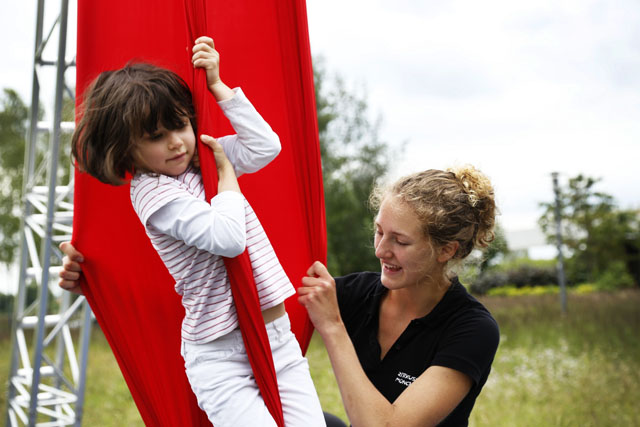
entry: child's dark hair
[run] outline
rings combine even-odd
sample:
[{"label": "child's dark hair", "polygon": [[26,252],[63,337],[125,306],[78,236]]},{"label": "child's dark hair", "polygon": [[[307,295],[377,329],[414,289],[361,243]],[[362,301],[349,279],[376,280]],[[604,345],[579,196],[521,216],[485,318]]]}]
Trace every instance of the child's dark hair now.
[{"label": "child's dark hair", "polygon": [[196,133],[195,113],[191,93],[185,81],[172,71],[148,64],[138,63],[128,65],[121,69],[101,73],[85,91],[83,102],[82,115],[72,138],[72,151],[80,170],[88,173],[102,182],[114,185],[123,185],[126,173],[134,173],[133,141],[147,134],[154,134],[160,125],[170,131],[184,127],[184,118],[188,117]]}]

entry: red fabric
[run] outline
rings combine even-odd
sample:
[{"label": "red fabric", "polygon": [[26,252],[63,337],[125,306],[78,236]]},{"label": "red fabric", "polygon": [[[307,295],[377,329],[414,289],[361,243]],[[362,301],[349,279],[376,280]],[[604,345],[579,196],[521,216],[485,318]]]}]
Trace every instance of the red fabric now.
[{"label": "red fabric", "polygon": [[[207,1],[204,19],[221,55],[222,78],[230,86],[241,86],[251,101],[280,137],[283,148],[277,159],[260,172],[239,178],[242,190],[261,220],[286,271],[296,287],[313,259],[324,260],[326,248],[324,210],[312,72],[304,0],[235,0],[231,2]],[[112,348],[146,425],[207,425],[206,416],[199,409],[186,378],[180,353],[180,325],[184,312],[173,288],[173,281],[149,242],[129,200],[129,186],[109,187],[84,174],[76,173],[73,244],[85,255],[83,289]],[[193,40],[188,34],[184,0],[80,0],[78,7],[77,89],[80,99],[84,89],[101,71],[118,68],[132,60],[141,60],[174,70],[186,80],[198,95],[202,88],[195,87],[190,59]],[[304,310],[293,296],[286,303],[295,334],[305,352],[313,329]],[[209,114],[199,110],[199,115],[211,116],[210,133],[219,136],[234,132],[217,107],[212,106]],[[206,0],[192,0],[203,6]],[[261,318],[253,323],[262,326]]]},{"label": "red fabric", "polygon": [[[231,289],[235,304],[240,329],[257,384],[266,406],[279,427],[285,427],[281,401],[278,389],[277,378],[267,333],[261,313],[260,304],[248,251],[234,258],[225,258],[224,263],[229,275]],[[212,122],[211,110],[214,102],[207,88],[205,72],[200,69],[193,69],[192,78],[192,90],[198,125],[198,132],[202,134],[215,135],[215,127]],[[202,0],[184,0],[187,32],[190,40],[195,40],[201,35],[211,33],[207,25],[207,2]],[[218,182],[215,160],[212,152],[198,138],[198,149],[207,201],[217,194]]]}]

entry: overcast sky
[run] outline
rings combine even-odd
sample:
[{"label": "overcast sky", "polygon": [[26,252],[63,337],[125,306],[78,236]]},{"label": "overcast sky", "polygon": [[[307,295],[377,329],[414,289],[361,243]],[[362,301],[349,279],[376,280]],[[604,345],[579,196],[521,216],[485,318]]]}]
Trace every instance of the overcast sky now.
[{"label": "overcast sky", "polygon": [[601,189],[613,195],[622,207],[640,208],[640,80],[640,2],[629,0],[605,1],[522,0],[450,1],[308,0],[308,9],[312,51],[325,57],[328,67],[354,83],[368,87],[370,107],[384,117],[383,136],[390,142],[408,141],[405,157],[398,166],[401,173],[471,162],[482,170],[494,181],[502,214],[500,221],[510,230],[535,227],[540,212],[538,202],[552,200],[551,171],[560,171],[561,181],[580,173],[602,178]]},{"label": "overcast sky", "polygon": [[[472,162],[493,180],[502,214],[499,220],[508,231],[533,228],[540,213],[538,202],[552,200],[551,171],[561,172],[561,181],[580,173],[603,178],[599,189],[613,195],[622,208],[640,208],[640,86],[640,3],[634,0],[555,0],[487,1],[458,0],[438,1],[308,0],[308,8],[312,53],[323,56],[329,73],[338,73],[355,87],[366,87],[371,113],[383,117],[382,137],[392,145],[407,141],[404,157],[397,162],[395,174]],[[1,53],[0,87],[16,88],[28,103],[30,99],[36,0],[4,2],[0,19]]]}]

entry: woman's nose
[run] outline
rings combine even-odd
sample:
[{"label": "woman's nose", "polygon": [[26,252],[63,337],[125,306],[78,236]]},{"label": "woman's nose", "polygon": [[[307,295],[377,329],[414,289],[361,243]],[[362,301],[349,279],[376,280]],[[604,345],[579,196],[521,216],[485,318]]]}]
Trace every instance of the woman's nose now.
[{"label": "woman's nose", "polygon": [[378,241],[376,246],[375,247],[375,256],[380,259],[385,257],[388,256],[389,252],[386,241],[384,238],[383,238]]}]

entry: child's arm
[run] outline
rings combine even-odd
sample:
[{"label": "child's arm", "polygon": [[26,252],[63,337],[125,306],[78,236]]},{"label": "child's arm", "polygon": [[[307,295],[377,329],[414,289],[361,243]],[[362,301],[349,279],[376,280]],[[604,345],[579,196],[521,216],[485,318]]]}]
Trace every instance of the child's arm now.
[{"label": "child's arm", "polygon": [[145,227],[150,226],[154,231],[171,236],[182,241],[186,244],[211,253],[228,257],[234,257],[243,252],[246,246],[246,233],[245,200],[241,193],[233,168],[219,143],[211,136],[201,135],[202,142],[213,150],[218,174],[218,194],[212,198],[210,204],[188,192],[174,179],[159,180],[155,177],[150,181],[154,184],[142,184],[139,177],[132,180],[132,202]]},{"label": "child's arm", "polygon": [[247,173],[255,172],[268,164],[279,154],[281,147],[278,137],[250,103],[239,88],[231,89],[223,83],[220,77],[219,55],[214,47],[213,40],[208,37],[200,37],[196,41],[193,51],[193,66],[199,68],[203,68],[207,74],[207,86],[233,127],[237,134],[218,138],[218,139],[235,170],[237,176]]}]

